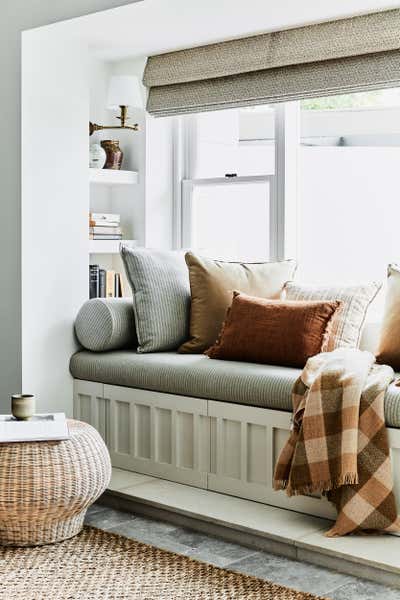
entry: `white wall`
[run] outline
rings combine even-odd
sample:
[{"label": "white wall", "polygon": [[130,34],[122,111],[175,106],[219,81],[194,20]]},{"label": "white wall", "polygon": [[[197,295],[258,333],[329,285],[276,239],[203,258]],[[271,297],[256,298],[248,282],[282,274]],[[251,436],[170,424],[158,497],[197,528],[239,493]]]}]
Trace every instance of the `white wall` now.
[{"label": "white wall", "polygon": [[[95,58],[89,53],[86,58],[89,64],[89,117],[91,122],[101,124],[108,122],[110,116],[106,108],[106,103],[107,87],[111,72],[109,63]],[[92,187],[91,195],[95,200],[95,206],[90,206],[91,210],[99,212],[111,212],[111,187],[97,185]],[[95,143],[100,143],[102,139],[109,137],[105,132],[100,131],[87,138],[88,146]]]},{"label": "white wall", "polygon": [[[55,2],[51,0],[42,0],[28,3],[24,0],[3,0],[1,4],[2,14],[0,21],[0,70],[2,81],[0,98],[1,132],[3,140],[8,140],[1,154],[0,169],[1,190],[0,195],[3,229],[0,238],[0,276],[1,282],[0,305],[0,412],[9,411],[9,395],[22,390],[22,342],[21,303],[21,145],[21,96],[20,87],[21,65],[21,32],[27,29],[101,10],[132,3],[132,0],[67,0]],[[28,294],[34,294],[35,290],[28,290]],[[64,51],[68,54],[69,48],[65,46]]]},{"label": "white wall", "polygon": [[174,132],[174,118],[156,119],[149,116],[146,119],[146,154],[145,177],[145,243],[146,247],[169,249],[173,248],[174,184],[173,176],[174,158],[173,146]]},{"label": "white wall", "polygon": [[22,108],[23,133],[22,138],[22,338],[22,388],[36,395],[38,410],[54,409],[72,413],[72,387],[68,369],[69,359],[75,348],[72,319],[87,296],[88,276],[87,260],[88,254],[88,150],[86,132],[89,115],[89,73],[86,48],[76,41],[66,53],[57,33],[49,29],[46,33],[35,31],[24,34],[22,50],[23,61],[22,78],[23,103]]},{"label": "white wall", "polygon": [[[72,414],[72,379],[68,370],[69,358],[76,348],[73,332],[74,319],[80,307],[88,297],[88,261],[123,272],[120,257],[88,255],[88,210],[119,212],[126,239],[137,238],[142,245],[171,248],[172,242],[172,131],[170,120],[145,121],[143,108],[131,114],[131,122],[139,121],[140,132],[106,130],[97,134],[90,142],[112,137],[119,140],[124,153],[123,169],[139,171],[139,185],[105,189],[91,185],[89,199],[88,166],[88,119],[104,124],[119,123],[106,108],[106,93],[110,76],[116,72],[141,76],[144,60],[140,65],[131,63],[109,64],[90,59],[86,46],[80,41],[67,38],[63,45],[59,30],[49,28],[23,33],[23,80],[22,249],[22,388],[35,394],[39,410],[60,410]],[[31,140],[40,140],[40,150]],[[65,53],[66,43],[70,43],[70,51]]]}]

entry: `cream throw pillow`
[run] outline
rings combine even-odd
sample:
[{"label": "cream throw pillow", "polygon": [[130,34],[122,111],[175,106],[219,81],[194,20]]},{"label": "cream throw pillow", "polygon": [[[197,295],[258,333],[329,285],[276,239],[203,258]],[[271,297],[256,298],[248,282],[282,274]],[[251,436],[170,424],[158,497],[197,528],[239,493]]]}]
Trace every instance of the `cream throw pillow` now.
[{"label": "cream throw pillow", "polygon": [[180,353],[202,353],[216,342],[228,309],[232,303],[234,289],[250,295],[271,299],[279,299],[284,285],[289,280],[293,278],[296,265],[295,261],[291,260],[278,262],[250,263],[224,262],[201,257],[189,252],[184,256],[188,267],[191,292],[190,339],[179,348]]},{"label": "cream throw pillow", "polygon": [[392,264],[388,266],[388,276],[386,294],[385,307],[378,348],[377,353],[377,361],[391,366],[396,371],[400,371],[400,266]]},{"label": "cream throw pillow", "polygon": [[368,284],[364,284],[349,286],[325,286],[303,285],[292,282],[288,282],[285,287],[286,296],[286,300],[296,300],[307,301],[311,300],[340,301],[341,305],[332,319],[332,325],[331,334],[328,339],[324,344],[321,351],[331,351],[339,347],[358,347],[365,318],[368,308],[380,289],[382,285],[375,282]]}]

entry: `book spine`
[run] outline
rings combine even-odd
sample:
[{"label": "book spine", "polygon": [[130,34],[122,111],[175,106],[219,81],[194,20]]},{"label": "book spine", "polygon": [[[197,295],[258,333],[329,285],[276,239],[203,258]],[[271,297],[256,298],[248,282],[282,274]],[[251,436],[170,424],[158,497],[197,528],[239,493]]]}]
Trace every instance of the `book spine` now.
[{"label": "book spine", "polygon": [[106,272],[104,269],[100,269],[99,272],[99,297],[104,298],[106,297]]},{"label": "book spine", "polygon": [[112,235],[94,234],[89,234],[89,239],[96,240],[122,240],[122,235]]},{"label": "book spine", "polygon": [[121,273],[119,273],[119,281],[120,297],[124,297],[125,295],[124,285],[123,278]]},{"label": "book spine", "polygon": [[99,265],[89,265],[89,297],[90,299],[99,297]]},{"label": "book spine", "polygon": [[94,226],[89,228],[89,232],[93,234],[114,235],[118,235],[122,234],[122,231],[120,227],[116,227],[114,226],[110,227],[98,226]]},{"label": "book spine", "polygon": [[115,286],[114,281],[115,277],[114,279],[115,272],[113,271],[108,271],[107,269],[106,274],[106,298],[110,298],[114,297],[114,288]]},{"label": "book spine", "polygon": [[98,221],[89,221],[89,227],[100,227],[105,228],[109,230],[113,228],[120,228],[120,223],[118,222],[107,222],[109,223]]},{"label": "book spine", "polygon": [[114,297],[117,298],[119,297],[119,273],[115,273],[114,276]]},{"label": "book spine", "polygon": [[90,213],[89,218],[91,221],[102,222],[100,223],[109,222],[115,222],[119,223],[120,221],[120,215],[118,214],[102,213]]}]

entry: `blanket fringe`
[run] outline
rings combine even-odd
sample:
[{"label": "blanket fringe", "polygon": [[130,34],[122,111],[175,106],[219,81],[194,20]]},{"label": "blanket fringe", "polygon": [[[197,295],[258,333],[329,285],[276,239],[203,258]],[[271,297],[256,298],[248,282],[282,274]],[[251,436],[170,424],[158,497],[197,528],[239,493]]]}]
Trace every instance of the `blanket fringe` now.
[{"label": "blanket fringe", "polygon": [[346,485],[354,485],[358,484],[358,473],[347,473],[345,474],[329,480],[304,484],[296,485],[293,487],[289,480],[274,480],[273,487],[275,491],[286,490],[286,493],[289,497],[299,495],[325,494],[330,491]]},{"label": "blanket fringe", "polygon": [[287,480],[274,480],[273,483],[273,487],[274,491],[278,491],[285,490],[287,487],[289,483],[289,481]]}]

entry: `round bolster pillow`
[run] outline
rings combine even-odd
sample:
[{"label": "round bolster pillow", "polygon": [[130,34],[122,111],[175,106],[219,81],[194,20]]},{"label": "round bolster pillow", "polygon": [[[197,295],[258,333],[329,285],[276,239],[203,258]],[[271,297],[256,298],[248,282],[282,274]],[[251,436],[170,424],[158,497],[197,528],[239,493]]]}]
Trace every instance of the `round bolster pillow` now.
[{"label": "round bolster pillow", "polygon": [[92,351],[104,351],[125,348],[137,348],[137,342],[132,299],[126,298],[96,298],[87,301],[81,308],[76,318],[75,325],[76,336],[83,347]]}]

